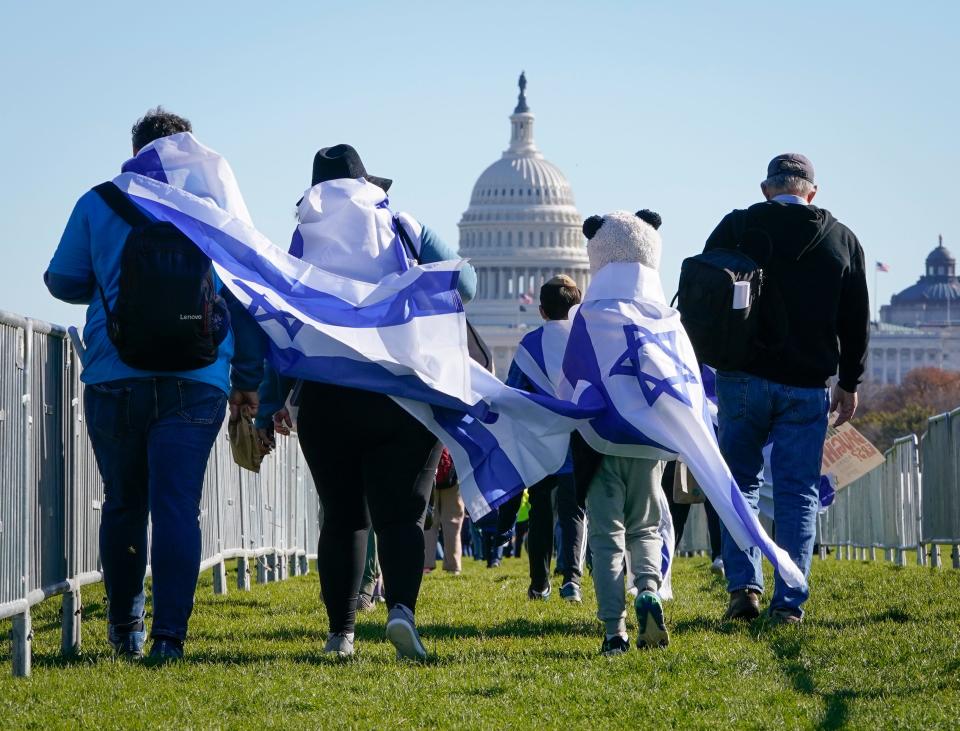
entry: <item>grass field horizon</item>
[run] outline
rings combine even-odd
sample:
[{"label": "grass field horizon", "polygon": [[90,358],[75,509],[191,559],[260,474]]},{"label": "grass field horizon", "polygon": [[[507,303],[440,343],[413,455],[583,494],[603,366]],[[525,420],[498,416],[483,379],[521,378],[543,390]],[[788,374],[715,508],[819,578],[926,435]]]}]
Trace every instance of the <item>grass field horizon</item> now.
[{"label": "grass field horizon", "polygon": [[[720,620],[726,599],[723,583],[709,573],[706,558],[678,559],[675,572],[676,600],[666,606],[672,642],[667,650],[635,651],[614,659],[598,656],[601,635],[591,582],[586,576],[584,605],[567,605],[555,596],[543,604],[526,600],[526,557],[490,571],[468,558],[459,578],[439,572],[426,576],[416,616],[431,658],[423,665],[397,661],[383,634],[384,608],[359,617],[356,659],[337,663],[321,654],[327,623],[320,604],[316,572],[242,592],[213,596],[209,572],[201,578],[185,663],[159,668],[113,661],[105,639],[103,587],[84,589],[84,654],[71,659],[59,656],[59,599],[49,600],[34,609],[34,665],[31,679],[11,678],[9,642],[0,651],[0,725],[4,728],[98,727],[103,728],[422,728],[608,728],[955,728],[960,727],[960,571],[828,559],[814,562],[808,620],[799,627],[769,627],[763,621],[733,625]],[[0,629],[6,637],[11,623],[3,621]]]}]

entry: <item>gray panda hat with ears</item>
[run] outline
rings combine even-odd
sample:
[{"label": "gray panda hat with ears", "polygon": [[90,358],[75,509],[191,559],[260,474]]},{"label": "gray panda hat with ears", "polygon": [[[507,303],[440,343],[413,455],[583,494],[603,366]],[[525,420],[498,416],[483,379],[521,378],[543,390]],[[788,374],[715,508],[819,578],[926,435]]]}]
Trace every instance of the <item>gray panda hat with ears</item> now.
[{"label": "gray panda hat with ears", "polygon": [[662,250],[662,241],[658,230],[662,222],[661,217],[655,212],[644,209],[635,214],[625,211],[616,211],[602,216],[594,215],[584,221],[583,232],[588,240],[587,249],[592,274],[596,275],[599,270],[609,263],[641,263],[654,270],[659,270]]}]

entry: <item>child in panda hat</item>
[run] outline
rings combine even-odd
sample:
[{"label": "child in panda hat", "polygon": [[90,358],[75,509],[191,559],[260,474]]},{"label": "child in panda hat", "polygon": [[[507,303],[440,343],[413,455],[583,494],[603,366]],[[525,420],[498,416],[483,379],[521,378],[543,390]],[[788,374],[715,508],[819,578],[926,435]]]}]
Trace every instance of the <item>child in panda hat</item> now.
[{"label": "child in panda hat", "polygon": [[[629,451],[633,456],[617,456],[618,449],[593,435],[583,434],[573,438],[574,467],[579,492],[586,492],[588,539],[593,558],[593,577],[598,605],[598,617],[604,624],[605,636],[601,649],[603,655],[619,655],[630,648],[626,625],[625,567],[629,567],[628,584],[639,591],[634,602],[639,628],[638,647],[661,647],[669,642],[660,595],[664,539],[661,533],[661,519],[666,505],[661,486],[662,450],[637,447]],[[585,299],[602,300],[613,295],[603,290],[603,279],[596,276],[608,264],[639,263],[653,270],[659,269],[661,256],[660,215],[643,209],[636,214],[624,211],[589,217],[583,225],[593,280]]]}]

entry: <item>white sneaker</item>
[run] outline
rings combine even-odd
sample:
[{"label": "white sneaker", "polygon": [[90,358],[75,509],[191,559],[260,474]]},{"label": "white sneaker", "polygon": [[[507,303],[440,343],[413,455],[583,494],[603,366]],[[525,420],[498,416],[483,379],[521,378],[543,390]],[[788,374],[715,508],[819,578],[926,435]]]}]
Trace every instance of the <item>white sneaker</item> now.
[{"label": "white sneaker", "polygon": [[397,604],[390,610],[386,627],[386,633],[388,640],[396,647],[398,659],[408,659],[422,661],[426,659],[427,653],[420,639],[415,626],[413,612],[404,605]]},{"label": "white sneaker", "polygon": [[330,633],[328,637],[326,644],[323,651],[326,654],[334,654],[343,659],[354,656],[354,633]]},{"label": "white sneaker", "polygon": [[719,558],[714,559],[709,570],[714,574],[724,578],[725,572],[724,563],[722,558],[718,557]]}]

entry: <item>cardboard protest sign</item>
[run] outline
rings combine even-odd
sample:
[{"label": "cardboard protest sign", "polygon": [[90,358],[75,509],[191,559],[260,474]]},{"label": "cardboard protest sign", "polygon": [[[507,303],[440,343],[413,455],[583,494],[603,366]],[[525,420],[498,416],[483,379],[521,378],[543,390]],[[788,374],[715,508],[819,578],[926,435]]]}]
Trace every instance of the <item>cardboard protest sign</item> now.
[{"label": "cardboard protest sign", "polygon": [[838,490],[850,484],[867,473],[883,464],[885,458],[872,444],[848,422],[837,428],[829,426],[824,446],[821,474],[834,476]]}]

